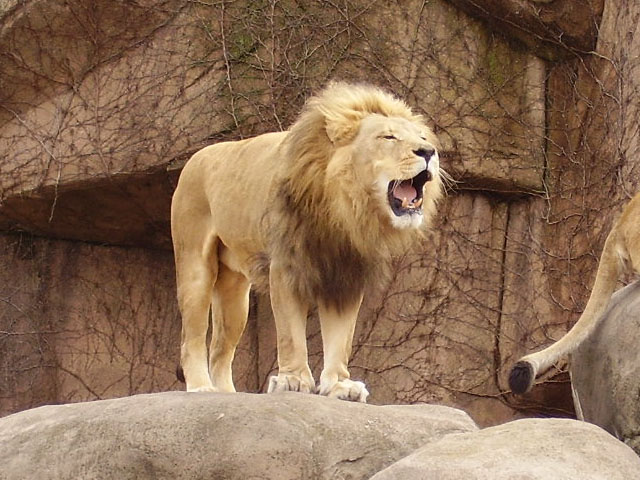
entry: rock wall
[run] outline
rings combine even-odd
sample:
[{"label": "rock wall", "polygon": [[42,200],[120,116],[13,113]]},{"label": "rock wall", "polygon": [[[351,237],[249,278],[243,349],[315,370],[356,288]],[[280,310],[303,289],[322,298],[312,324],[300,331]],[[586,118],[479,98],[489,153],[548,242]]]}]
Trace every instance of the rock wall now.
[{"label": "rock wall", "polygon": [[0,385],[3,413],[34,405],[103,398],[176,388],[175,369],[177,358],[176,340],[180,335],[180,321],[173,290],[175,284],[170,252],[91,245],[79,242],[40,239],[24,235],[5,235],[0,240],[3,263],[0,278],[3,288],[1,312],[0,359],[2,378]]},{"label": "rock wall", "polygon": [[[553,370],[529,396],[516,399],[507,391],[506,372],[520,354],[553,341],[573,323],[587,300],[599,252],[613,215],[638,185],[637,87],[638,7],[629,0],[536,3],[511,0],[405,2],[402,8],[390,1],[304,6],[294,2],[191,2],[184,0],[147,0],[143,2],[15,1],[0,3],[0,229],[5,232],[0,241],[0,415],[40,404],[104,398],[178,388],[172,372],[177,362],[180,326],[175,300],[169,229],[170,196],[181,166],[192,152],[214,141],[240,138],[289,126],[308,93],[333,78],[375,82],[399,94],[427,118],[443,143],[443,166],[455,178],[430,239],[400,260],[390,283],[371,287],[358,323],[351,372],[369,383],[373,403],[437,402],[464,408],[483,426],[529,413],[572,415],[566,369]],[[250,322],[235,364],[236,387],[242,391],[262,391],[275,365],[275,339],[267,300],[254,297]],[[317,369],[321,361],[319,329],[313,321],[309,330],[312,367]]]}]

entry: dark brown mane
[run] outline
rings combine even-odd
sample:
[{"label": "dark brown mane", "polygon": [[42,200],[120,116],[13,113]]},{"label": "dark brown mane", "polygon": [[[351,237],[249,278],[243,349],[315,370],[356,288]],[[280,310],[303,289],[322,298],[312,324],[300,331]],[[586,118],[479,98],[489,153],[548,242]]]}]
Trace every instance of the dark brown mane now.
[{"label": "dark brown mane", "polygon": [[298,203],[294,201],[284,184],[280,191],[279,206],[286,219],[274,228],[273,246],[277,256],[288,271],[293,291],[300,297],[311,303],[318,301],[339,310],[357,300],[362,293],[366,284],[377,274],[382,274],[385,269],[386,262],[382,259],[374,258],[358,250],[346,233],[322,218],[313,217]]}]

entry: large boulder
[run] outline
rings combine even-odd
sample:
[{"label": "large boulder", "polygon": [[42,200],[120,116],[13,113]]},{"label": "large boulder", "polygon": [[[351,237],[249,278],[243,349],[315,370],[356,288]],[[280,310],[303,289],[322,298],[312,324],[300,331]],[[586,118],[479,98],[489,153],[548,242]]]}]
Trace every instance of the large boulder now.
[{"label": "large boulder", "polygon": [[374,476],[371,480],[415,480],[424,479],[453,480],[461,479],[472,480],[561,480],[589,479],[626,480],[640,477],[640,460],[631,449],[598,427],[584,422],[565,419],[524,419],[476,432],[451,435],[426,445],[413,454],[403,459]]},{"label": "large boulder", "polygon": [[572,359],[571,372],[576,410],[585,420],[600,426],[624,441],[640,455],[640,357],[637,352],[640,341],[640,282],[635,282],[615,293],[595,332],[574,354]]},{"label": "large boulder", "polygon": [[302,479],[367,478],[426,443],[439,439],[450,433],[473,432],[478,428],[464,412],[449,407],[426,405],[404,406],[373,406],[332,400],[319,396],[290,393],[266,395],[238,394],[200,394],[172,392],[77,404],[43,407],[19,413],[0,419],[0,480],[29,478],[54,479],[100,478],[105,479],[250,479]]},{"label": "large boulder", "polygon": [[0,480],[29,478],[52,479],[99,478],[104,479],[262,479],[366,479],[370,478],[402,480],[406,478],[471,479],[627,479],[640,477],[640,460],[631,449],[597,426],[573,420],[520,420],[479,431],[473,421],[461,410],[436,405],[376,406],[332,400],[320,396],[289,393],[266,395],[168,392],[84,403],[42,407],[22,412],[0,419]]}]

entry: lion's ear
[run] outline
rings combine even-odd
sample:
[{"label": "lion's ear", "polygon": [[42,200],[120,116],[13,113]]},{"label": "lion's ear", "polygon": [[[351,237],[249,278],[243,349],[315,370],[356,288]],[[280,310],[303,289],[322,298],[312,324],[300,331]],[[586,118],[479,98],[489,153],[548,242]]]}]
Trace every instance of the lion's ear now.
[{"label": "lion's ear", "polygon": [[354,138],[357,133],[360,121],[360,117],[357,115],[329,115],[325,114],[325,129],[328,137],[333,144],[338,144],[350,141]]}]

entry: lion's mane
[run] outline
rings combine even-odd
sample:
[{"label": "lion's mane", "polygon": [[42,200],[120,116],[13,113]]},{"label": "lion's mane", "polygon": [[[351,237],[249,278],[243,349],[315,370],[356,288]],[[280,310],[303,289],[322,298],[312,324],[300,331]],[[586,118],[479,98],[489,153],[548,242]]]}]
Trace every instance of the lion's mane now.
[{"label": "lion's mane", "polygon": [[[329,163],[339,147],[348,145],[357,134],[360,121],[370,114],[402,118],[423,125],[422,117],[414,114],[404,102],[381,90],[368,86],[357,86],[334,83],[310,99],[287,135],[283,145],[285,174],[277,187],[277,200],[269,224],[272,251],[285,263],[290,276],[291,286],[300,297],[309,301],[316,299],[339,309],[355,300],[363,291],[368,281],[385,274],[392,256],[402,253],[430,223],[440,191],[424,199],[423,209],[424,219],[421,229],[398,230],[392,227],[388,219],[378,213],[380,208],[372,193],[373,185],[345,208],[345,185],[349,180],[350,171],[341,172],[342,178],[330,178],[328,172]],[[430,142],[437,144],[436,138],[430,137]]]}]

